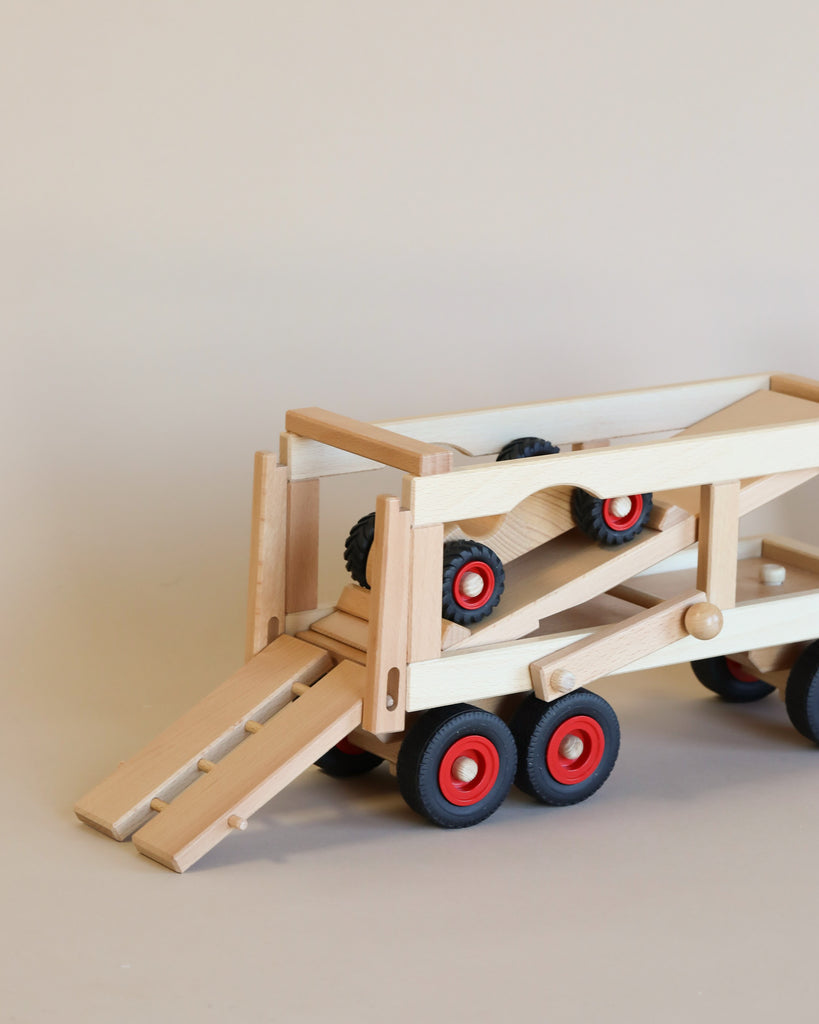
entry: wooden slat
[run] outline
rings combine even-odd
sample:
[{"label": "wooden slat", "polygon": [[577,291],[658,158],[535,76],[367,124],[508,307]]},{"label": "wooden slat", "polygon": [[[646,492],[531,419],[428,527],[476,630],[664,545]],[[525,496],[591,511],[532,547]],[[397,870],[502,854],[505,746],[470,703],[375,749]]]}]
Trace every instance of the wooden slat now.
[{"label": "wooden slat", "polygon": [[365,696],[363,726],[373,733],[400,731],[404,726],[409,596],[407,583],[409,574],[411,521],[410,513],[400,510],[398,498],[382,495],[377,499],[374,541],[370,558],[372,565],[372,591],[367,649],[367,687]]},{"label": "wooden slat", "polygon": [[819,381],[797,375],[775,374],[771,376],[771,390],[816,403],[819,402]]},{"label": "wooden slat", "polygon": [[250,659],[284,630],[286,609],[287,468],[276,465],[276,456],[269,452],[257,452],[255,456],[251,532],[250,564],[245,659]]},{"label": "wooden slat", "polygon": [[362,665],[366,664],[366,652],[348,645],[332,638],[310,630],[306,630],[296,634],[298,638],[329,652],[337,661],[346,659]]},{"label": "wooden slat", "polygon": [[[602,627],[591,637],[580,641],[553,654],[531,662],[530,671],[534,691],[540,699],[550,700],[632,664],[639,659],[686,636],[684,614],[691,605],[702,600],[704,595],[699,591],[690,591],[682,596],[645,609],[625,621]],[[555,686],[553,673],[571,673],[571,685]]]},{"label": "wooden slat", "polygon": [[317,408],[307,408],[286,412],[286,429],[290,432],[418,476],[446,473],[452,468],[453,454],[441,447],[407,437],[389,430]]},{"label": "wooden slat", "polygon": [[[463,701],[471,701],[531,690],[530,663],[595,634],[592,628],[544,637],[529,638],[475,650],[453,650],[436,660],[411,665],[408,670],[407,711],[412,712]],[[751,648],[815,639],[819,633],[819,589],[812,591],[769,598],[740,605],[725,612],[723,629],[715,639],[702,641],[689,636],[646,656],[629,666],[614,670],[613,675],[623,672],[657,668],[699,659],[731,654]]]},{"label": "wooden slat", "polygon": [[[819,574],[819,550],[816,546],[782,537],[766,536],[762,542],[762,558],[767,561],[785,564],[787,566],[793,566]],[[819,626],[816,631],[819,635]]]},{"label": "wooden slat", "polygon": [[443,568],[443,528],[441,524],[412,530],[411,545],[408,646],[408,661],[421,661],[440,655],[442,639],[441,601]]},{"label": "wooden slat", "polygon": [[318,601],[319,492],[320,480],[306,480],[288,482],[286,576],[286,611],[292,613],[315,608]]},{"label": "wooden slat", "polygon": [[[710,414],[758,390],[769,388],[769,375],[755,375],[615,393],[385,422],[377,426],[426,442],[448,445],[471,456],[495,454],[509,441],[522,436],[540,436],[560,446],[602,437],[615,438],[680,430]],[[291,434],[283,436],[282,449],[293,479],[353,472],[378,468],[378,463]]]},{"label": "wooden slat", "polygon": [[734,607],[736,600],[739,529],[739,502],[740,484],[738,480],[707,485],[702,488],[700,524],[698,537],[699,551],[697,587],[706,593],[708,601],[723,610]]},{"label": "wooden slat", "polygon": [[815,419],[668,440],[618,448],[583,451],[472,467],[437,477],[404,477],[403,504],[412,510],[416,526],[495,515],[509,511],[531,494],[549,487],[576,485],[604,498],[625,494],[661,492],[723,480],[740,479],[815,468],[819,451],[819,414]]},{"label": "wooden slat", "polygon": [[350,584],[344,587],[336,606],[337,610],[346,612],[357,617],[368,621],[370,612],[371,591],[354,584]]},{"label": "wooden slat", "polygon": [[244,723],[249,720],[263,721],[287,703],[293,683],[311,683],[332,668],[332,660],[327,652],[284,634],[197,704],[78,802],[74,810],[80,819],[115,839],[123,840],[149,818],[151,800],[157,797],[168,801],[198,777],[197,763],[201,759],[216,761],[244,736]]},{"label": "wooden slat", "polygon": [[367,621],[340,611],[335,611],[329,615],[312,623],[311,629],[363,651],[367,651],[369,626]]},{"label": "wooden slat", "polygon": [[246,820],[304,770],[360,724],[365,669],[350,662],[343,662],[244,741],[134,835],[134,844],[139,852],[177,871],[186,870],[233,830],[228,819]]}]

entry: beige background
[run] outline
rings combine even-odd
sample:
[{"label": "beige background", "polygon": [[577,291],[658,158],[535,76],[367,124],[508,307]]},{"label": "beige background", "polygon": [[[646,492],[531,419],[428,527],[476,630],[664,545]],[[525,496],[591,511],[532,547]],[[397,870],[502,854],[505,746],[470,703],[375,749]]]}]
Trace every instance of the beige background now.
[{"label": "beige background", "polygon": [[[252,451],[274,445],[287,407],[317,404],[371,420],[779,368],[818,377],[819,14],[813,2],[516,2],[32,3],[0,4],[0,250],[3,718],[0,1021],[557,1021],[815,1020],[819,754],[794,734],[777,699],[737,710],[712,702],[684,668],[600,684],[622,718],[623,748],[614,777],[592,802],[564,811],[537,808],[516,794],[481,828],[451,834],[425,826],[404,807],[387,772],[345,784],[310,771],[185,877],[176,876],[78,825],[72,801],[241,662]],[[376,479],[326,491],[322,590],[331,600],[344,580],[338,545],[383,483]],[[817,485],[753,523],[817,541]]]}]

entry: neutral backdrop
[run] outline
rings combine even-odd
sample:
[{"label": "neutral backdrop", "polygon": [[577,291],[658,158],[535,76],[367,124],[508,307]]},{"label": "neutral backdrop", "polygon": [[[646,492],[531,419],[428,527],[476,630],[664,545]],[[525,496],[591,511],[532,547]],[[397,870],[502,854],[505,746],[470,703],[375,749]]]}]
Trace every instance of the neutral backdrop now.
[{"label": "neutral backdrop", "polygon": [[[72,802],[242,662],[252,451],[275,446],[286,408],[312,404],[374,420],[776,369],[819,377],[819,9],[809,0],[560,3],[555,0],[135,3],[6,1],[0,4],[0,372],[2,690],[0,1020],[6,1022],[551,1020],[710,1021],[815,1020],[819,753],[795,735],[777,699],[737,710],[709,698],[685,668],[601,683],[622,719],[623,747],[616,773],[593,801],[565,811],[537,808],[516,794],[480,829],[448,833],[426,826],[403,805],[387,772],[344,784],[310,771],[182,878],[79,825]],[[375,477],[327,491],[322,537],[322,596],[332,601],[344,581],[340,541],[382,484]],[[815,484],[750,523],[819,542]]]}]

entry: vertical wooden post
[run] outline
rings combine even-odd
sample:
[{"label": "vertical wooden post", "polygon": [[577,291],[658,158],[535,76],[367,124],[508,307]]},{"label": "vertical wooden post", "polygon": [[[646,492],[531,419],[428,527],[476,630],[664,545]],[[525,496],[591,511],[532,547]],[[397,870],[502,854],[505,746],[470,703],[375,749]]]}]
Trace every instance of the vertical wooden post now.
[{"label": "vertical wooden post", "polygon": [[287,468],[277,465],[275,452],[257,452],[255,456],[254,473],[247,627],[246,634],[246,656],[248,660],[265,647],[283,631],[285,626],[287,493]]},{"label": "vertical wooden post", "polygon": [[367,679],[363,710],[363,727],[372,733],[397,732],[404,728],[406,701],[407,633],[409,603],[410,529],[411,513],[401,510],[399,498],[383,495],[377,499],[374,541],[370,557],[372,590],[368,636]]},{"label": "vertical wooden post", "polygon": [[739,527],[739,506],[740,480],[704,485],[701,490],[697,587],[706,593],[708,601],[723,610],[733,608],[736,603],[737,570]]},{"label": "vertical wooden post", "polygon": [[412,529],[411,538],[410,600],[409,611],[408,662],[423,661],[439,657],[442,644],[441,605],[441,590],[443,571],[443,524]]},{"label": "vertical wooden post", "polygon": [[320,481],[315,479],[288,482],[287,519],[286,589],[286,609],[287,613],[315,609],[318,603],[319,490]]}]

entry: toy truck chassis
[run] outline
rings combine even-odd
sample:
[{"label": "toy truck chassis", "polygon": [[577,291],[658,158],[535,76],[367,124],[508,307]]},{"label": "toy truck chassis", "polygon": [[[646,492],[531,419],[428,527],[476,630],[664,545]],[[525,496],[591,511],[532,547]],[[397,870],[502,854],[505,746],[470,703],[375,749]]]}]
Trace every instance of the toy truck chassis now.
[{"label": "toy truck chassis", "polygon": [[[395,770],[409,806],[445,827],[475,824],[500,805],[512,781],[546,804],[574,803],[597,791],[613,767],[620,738],[615,714],[607,703],[584,687],[605,675],[690,661],[704,684],[729,700],[756,699],[779,687],[796,729],[819,743],[819,632],[819,550],[775,537],[739,541],[740,517],[819,473],[819,383],[777,373],[374,425],[310,408],[288,413],[280,453],[257,452],[255,464],[246,665],[76,804],[80,819],[118,840],[132,835],[137,850],[179,872],[189,867],[314,761],[334,775],[365,771],[385,758]],[[498,523],[536,495],[565,494],[574,487],[602,499],[653,492],[656,507],[649,526],[632,542],[612,549],[593,544],[577,530],[564,530],[513,560],[502,602],[488,619],[469,628],[441,618],[443,524]],[[317,609],[319,480],[325,476],[390,465],[404,472],[402,495],[379,497],[368,574],[371,589],[347,586],[333,609]],[[537,434],[561,445],[561,453],[452,469],[452,448],[471,456],[492,456],[515,438]]]}]

